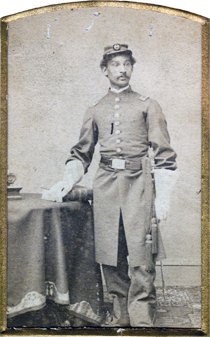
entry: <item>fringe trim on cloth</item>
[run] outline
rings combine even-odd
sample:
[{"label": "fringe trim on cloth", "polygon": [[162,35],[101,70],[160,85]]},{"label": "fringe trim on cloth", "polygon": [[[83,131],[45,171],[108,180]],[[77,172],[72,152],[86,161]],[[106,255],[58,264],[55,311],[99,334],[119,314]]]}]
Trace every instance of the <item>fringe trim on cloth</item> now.
[{"label": "fringe trim on cloth", "polygon": [[59,304],[67,305],[70,303],[69,298],[69,292],[63,294],[59,292],[56,286],[53,282],[47,281],[46,284],[46,296],[43,295],[35,291],[28,292],[22,299],[20,303],[15,306],[9,307],[8,305],[7,310],[7,314],[9,318],[13,317],[17,315],[25,313],[31,311],[39,310],[43,308],[46,304],[46,298],[48,298]]},{"label": "fringe trim on cloth", "polygon": [[12,317],[17,315],[22,314],[29,311],[39,310],[43,308],[45,306],[46,302],[46,296],[42,295],[35,291],[34,291],[27,293],[18,305],[11,307],[7,307],[7,313],[8,317]]},{"label": "fringe trim on cloth", "polygon": [[88,302],[84,301],[83,301],[79,303],[78,302],[69,306],[68,311],[69,309],[69,313],[79,318],[90,322],[96,325],[100,326],[102,317],[96,315],[93,311],[90,304]]},{"label": "fringe trim on cloth", "polygon": [[59,292],[54,282],[47,281],[46,284],[46,294],[47,298],[48,298],[59,304],[68,305],[70,303],[69,296],[69,290],[68,292],[63,294]]}]

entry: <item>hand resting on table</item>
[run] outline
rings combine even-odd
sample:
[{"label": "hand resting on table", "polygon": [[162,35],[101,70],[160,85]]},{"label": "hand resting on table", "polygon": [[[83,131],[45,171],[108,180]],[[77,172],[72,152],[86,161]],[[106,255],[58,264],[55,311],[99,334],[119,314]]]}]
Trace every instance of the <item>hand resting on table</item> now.
[{"label": "hand resting on table", "polygon": [[50,190],[44,190],[42,193],[42,199],[57,202],[62,202],[64,197],[71,191],[75,184],[77,184],[81,179],[84,173],[84,169],[82,164],[81,161],[77,160],[73,160],[66,163],[65,170],[63,180],[59,182],[52,186]]}]

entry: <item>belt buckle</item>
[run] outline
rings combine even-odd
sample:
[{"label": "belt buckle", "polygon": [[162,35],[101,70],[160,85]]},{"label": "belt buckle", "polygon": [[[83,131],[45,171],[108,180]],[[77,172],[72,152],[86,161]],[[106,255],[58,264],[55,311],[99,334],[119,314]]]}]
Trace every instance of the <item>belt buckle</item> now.
[{"label": "belt buckle", "polygon": [[112,168],[117,169],[124,170],[125,168],[125,160],[123,159],[119,159],[115,158],[117,159],[112,159]]}]

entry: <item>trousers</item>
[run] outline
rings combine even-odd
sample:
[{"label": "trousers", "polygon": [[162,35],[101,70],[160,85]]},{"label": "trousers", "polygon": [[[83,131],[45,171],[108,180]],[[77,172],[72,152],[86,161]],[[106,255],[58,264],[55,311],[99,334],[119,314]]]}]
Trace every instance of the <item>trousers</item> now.
[{"label": "trousers", "polygon": [[119,227],[118,258],[117,267],[107,265],[103,265],[103,272],[109,296],[113,301],[113,311],[111,317],[111,326],[130,327],[142,327],[153,326],[156,307],[156,292],[154,282],[156,273],[155,270],[155,262],[154,267],[150,272],[146,271],[146,266],[141,266],[133,267],[128,265],[128,252],[122,218],[121,216]]}]

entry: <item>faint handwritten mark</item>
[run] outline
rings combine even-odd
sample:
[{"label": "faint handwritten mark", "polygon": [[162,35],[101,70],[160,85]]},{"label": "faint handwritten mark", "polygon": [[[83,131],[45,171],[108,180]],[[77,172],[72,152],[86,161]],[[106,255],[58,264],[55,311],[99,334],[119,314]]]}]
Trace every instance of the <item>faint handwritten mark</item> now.
[{"label": "faint handwritten mark", "polygon": [[91,24],[88,28],[85,28],[86,31],[88,31],[93,27],[95,18],[96,18],[101,14],[97,12],[94,12],[93,15],[94,17]]},{"label": "faint handwritten mark", "polygon": [[94,18],[91,24],[88,28],[85,28],[86,31],[89,31],[92,27],[94,24]]},{"label": "faint handwritten mark", "polygon": [[98,17],[100,14],[101,13],[95,12],[92,14],[96,17]]},{"label": "faint handwritten mark", "polygon": [[47,39],[50,39],[50,29],[51,25],[48,24],[47,27]]},{"label": "faint handwritten mark", "polygon": [[152,36],[152,29],[154,28],[154,24],[150,24],[150,32],[149,36]]}]

